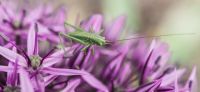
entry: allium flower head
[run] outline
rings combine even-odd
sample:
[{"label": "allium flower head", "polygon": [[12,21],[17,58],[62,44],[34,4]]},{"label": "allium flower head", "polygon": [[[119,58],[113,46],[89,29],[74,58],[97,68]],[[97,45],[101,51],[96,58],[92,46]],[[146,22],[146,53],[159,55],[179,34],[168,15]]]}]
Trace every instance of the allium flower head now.
[{"label": "allium flower head", "polygon": [[[49,67],[56,63],[60,62],[64,53],[63,49],[52,54],[53,50],[55,50],[55,48],[50,51],[47,55],[42,58],[39,56],[38,51],[38,44],[37,31],[41,28],[38,28],[37,23],[34,23],[32,27],[29,31],[27,43],[27,53],[23,53],[25,52],[10,41],[9,42],[13,44],[20,52],[21,50],[22,55],[21,55],[16,52],[10,50],[4,47],[0,47],[1,51],[0,50],[0,54],[6,58],[10,61],[14,63],[16,63],[16,60],[19,60],[19,62],[17,62],[19,65],[20,69],[18,70],[20,74],[21,72],[23,73],[21,74],[20,75],[20,79],[22,84],[20,85],[26,84],[27,81],[31,79],[32,83],[28,83],[27,86],[23,86],[25,87],[32,86],[33,90],[37,91],[41,91],[43,92],[45,89],[45,76],[42,75],[45,74],[51,74],[55,76],[58,75],[72,76],[75,75],[81,75],[85,81],[86,80],[89,84],[93,85],[87,77],[91,78],[89,79],[93,78],[91,74],[84,72],[86,71],[71,69],[67,69],[55,68]],[[25,92],[26,91],[22,88],[21,87],[21,91]],[[24,76],[25,78],[26,79],[21,78],[21,76]],[[97,81],[96,83],[102,84],[101,83]],[[96,81],[94,78],[92,81]],[[52,75],[47,75],[47,77],[50,76]],[[9,70],[9,67],[5,67],[8,68]],[[8,72],[8,70],[5,71]],[[105,86],[104,89],[106,89]],[[24,73],[25,75],[23,75]]]},{"label": "allium flower head", "polygon": [[[63,39],[64,43],[70,44],[70,46],[62,46],[58,49],[58,45],[62,42],[59,41],[59,32],[67,33],[73,31],[64,27],[65,18],[66,13],[63,7],[58,8],[58,11],[47,5],[34,8],[36,9],[21,10],[17,11],[10,6],[5,7],[6,3],[4,2],[0,8],[1,17],[0,30],[2,30],[0,34],[2,38],[0,41],[0,54],[2,58],[0,58],[1,63],[0,68],[1,73],[4,77],[0,77],[0,91],[5,92],[195,92],[197,84],[196,81],[196,67],[194,67],[188,80],[184,81],[182,77],[187,69],[182,68],[178,68],[174,65],[169,63],[170,57],[169,46],[158,39],[154,39],[150,44],[143,39],[133,40],[128,40],[120,42],[119,41],[121,34],[124,29],[126,20],[126,16],[119,16],[110,24],[104,24],[103,16],[100,14],[95,14],[79,23],[80,28],[89,33],[92,28],[95,34],[99,34],[111,43],[104,46],[99,46],[93,45],[87,48],[84,53],[82,49],[86,46],[77,42],[69,42],[68,39]],[[94,49],[94,52],[91,50]]]},{"label": "allium flower head", "polygon": [[[66,15],[66,11],[65,8],[61,7],[55,9],[49,5],[47,4],[42,4],[32,9],[26,9],[22,7],[22,8],[16,5],[13,1],[9,0],[4,0],[6,1],[1,1],[0,10],[1,17],[0,20],[0,28],[1,32],[5,32],[3,33],[10,36],[12,35],[13,36],[9,38],[13,40],[17,38],[16,43],[18,45],[25,44],[23,40],[25,40],[24,36],[26,36],[28,32],[26,31],[31,27],[32,23],[37,22],[43,27],[43,30],[38,32],[39,38],[40,36],[43,40],[45,39],[49,40],[52,42],[56,42],[59,40],[57,36],[54,35],[58,33],[58,32],[66,30],[64,28],[64,23]],[[50,36],[54,37],[54,39],[53,40]],[[4,42],[0,43],[3,44],[3,43]]]}]

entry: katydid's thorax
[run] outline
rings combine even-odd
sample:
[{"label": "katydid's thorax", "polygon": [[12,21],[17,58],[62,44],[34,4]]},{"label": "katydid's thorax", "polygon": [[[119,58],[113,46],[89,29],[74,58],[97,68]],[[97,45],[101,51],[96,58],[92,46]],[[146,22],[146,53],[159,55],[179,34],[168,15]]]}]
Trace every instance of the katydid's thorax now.
[{"label": "katydid's thorax", "polygon": [[102,46],[106,44],[106,42],[105,37],[103,37],[97,34],[89,32],[81,31],[74,31],[76,32],[71,32],[67,34],[68,38],[69,38],[84,45],[97,45]]}]

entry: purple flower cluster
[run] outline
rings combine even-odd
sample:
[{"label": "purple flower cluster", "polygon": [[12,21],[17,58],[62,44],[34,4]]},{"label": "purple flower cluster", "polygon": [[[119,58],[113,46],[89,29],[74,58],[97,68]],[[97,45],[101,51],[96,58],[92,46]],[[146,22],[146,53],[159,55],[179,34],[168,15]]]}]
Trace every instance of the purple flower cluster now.
[{"label": "purple flower cluster", "polygon": [[[82,51],[83,45],[75,42],[72,44],[67,39],[63,39],[64,43],[71,45],[69,46],[60,46],[60,42],[58,34],[61,32],[68,33],[66,32],[74,31],[64,27],[65,18],[67,14],[65,8],[61,7],[54,9],[48,5],[43,5],[30,10],[22,9],[17,11],[11,6],[7,5],[7,2],[2,2],[0,6],[0,28],[1,32],[0,45],[0,56],[1,54],[0,63],[0,91],[3,92],[194,92],[196,89],[196,70],[195,66],[188,80],[184,81],[182,78],[186,69],[180,69],[166,62],[169,61],[170,55],[167,44],[163,43],[158,40],[153,40],[149,45],[142,39],[138,39],[138,41],[132,40],[120,42],[118,40],[127,20],[125,16],[120,16],[114,20],[110,25],[103,26],[103,16],[99,14],[96,14],[85,20],[80,23],[80,27],[86,31],[92,29],[96,32],[100,32],[101,29],[105,30],[102,34],[108,41],[112,41],[114,43],[103,46],[91,46],[84,52]],[[91,48],[95,50],[93,54]]]}]

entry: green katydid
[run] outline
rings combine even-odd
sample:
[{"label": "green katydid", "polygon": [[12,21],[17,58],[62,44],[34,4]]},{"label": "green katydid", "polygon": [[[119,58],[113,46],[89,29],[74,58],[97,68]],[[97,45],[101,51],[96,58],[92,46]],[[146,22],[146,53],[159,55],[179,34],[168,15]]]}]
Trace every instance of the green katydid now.
[{"label": "green katydid", "polygon": [[67,25],[75,29],[75,31],[73,32],[67,33],[69,34],[61,33],[60,31],[59,36],[59,37],[63,36],[67,38],[71,41],[74,41],[79,43],[85,46],[82,50],[83,51],[84,51],[89,47],[93,45],[103,46],[109,43],[108,42],[105,38],[106,37],[100,36],[100,32],[98,35],[98,33],[88,32],[80,28],[74,26],[68,23],[64,23]]},{"label": "green katydid", "polygon": [[[74,41],[79,43],[85,46],[82,50],[84,51],[89,47],[93,45],[102,46],[106,46],[104,45],[108,44],[112,42],[106,40],[105,37],[101,36],[100,33],[98,33],[88,32],[81,28],[79,28],[66,22],[65,21],[65,25],[67,25],[75,29],[75,31],[74,32],[70,32],[67,34],[63,33],[59,33],[59,37],[61,38],[61,36],[65,36],[64,37],[69,39],[70,41]],[[186,34],[170,34],[155,36],[142,36],[136,37],[125,39],[118,40],[116,41],[121,41],[134,39],[143,38],[161,37],[166,36],[171,36],[184,35],[195,34],[193,33],[188,33]]]}]

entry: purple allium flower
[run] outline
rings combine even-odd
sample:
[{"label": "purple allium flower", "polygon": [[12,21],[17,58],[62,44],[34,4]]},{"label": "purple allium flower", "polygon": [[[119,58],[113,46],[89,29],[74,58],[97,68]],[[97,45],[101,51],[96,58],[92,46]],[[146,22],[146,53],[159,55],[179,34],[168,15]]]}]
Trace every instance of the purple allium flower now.
[{"label": "purple allium flower", "polygon": [[[156,40],[153,40],[149,47],[145,42],[141,40],[142,41],[136,42],[128,41],[124,43],[118,43],[112,46],[107,46],[104,48],[95,46],[95,55],[90,54],[92,53],[89,47],[87,54],[84,54],[81,50],[82,46],[78,47],[79,51],[71,57],[66,65],[71,68],[79,68],[84,69],[93,74],[107,86],[110,92],[143,92],[150,91],[148,92],[156,91],[160,92],[165,91],[173,91],[177,90],[177,92],[182,92],[183,86],[180,91],[177,86],[179,86],[178,81],[184,73],[186,69],[176,69],[175,66],[170,65],[166,66],[168,60],[169,62],[170,53],[167,45]],[[93,28],[94,32],[98,32],[101,25],[102,19],[101,15],[95,15],[86,20],[81,23],[83,29],[88,30],[88,28]],[[115,31],[119,32],[123,28],[121,28],[124,23],[124,16],[120,16],[114,23],[111,27],[116,27],[108,31]],[[92,89],[86,86],[83,84],[79,83],[80,86],[83,86],[83,89],[76,88],[79,90],[92,91]],[[116,41],[119,35],[115,35],[112,41]],[[109,34],[105,32],[105,36]],[[183,92],[187,92],[185,90]]]},{"label": "purple allium flower", "polygon": [[[102,33],[101,36],[105,37],[107,41],[112,43],[104,46],[91,46],[84,52],[81,50],[85,47],[77,42],[72,43],[70,47],[65,47],[57,48],[60,42],[59,41],[58,32],[68,32],[64,25],[66,14],[64,7],[60,7],[56,10],[50,6],[46,5],[35,7],[35,9],[20,9],[17,12],[12,6],[8,6],[6,1],[1,4],[0,10],[1,16],[0,27],[2,39],[0,41],[0,52],[1,58],[0,69],[2,76],[0,76],[0,91],[9,92],[196,92],[196,67],[194,67],[188,80],[184,81],[181,77],[182,77],[186,69],[177,68],[176,66],[169,63],[170,57],[169,46],[166,44],[161,42],[157,39],[153,40],[149,45],[144,39],[139,39],[134,41],[130,40],[121,42],[118,41],[121,33],[124,29],[126,20],[126,16],[119,16],[110,24],[104,24],[103,16],[100,14],[96,14],[85,20],[80,23],[80,27],[86,31],[94,30],[95,33]],[[69,41],[64,40],[66,44]],[[94,48],[94,54],[92,51]]]},{"label": "purple allium flower", "polygon": [[[9,0],[4,0],[6,1],[1,1],[0,10],[1,17],[0,20],[0,28],[1,32],[4,32],[4,34],[11,36],[10,39],[15,40],[16,44],[19,45],[24,44],[24,41],[28,32],[27,30],[30,28],[32,23],[37,22],[41,25],[38,26],[43,26],[44,29],[38,32],[39,37],[43,38],[43,40],[49,40],[53,42],[58,42],[59,40],[60,39],[56,36],[58,33],[59,32],[64,31],[64,23],[66,15],[66,10],[62,7],[55,9],[49,5],[45,4],[43,4],[33,9],[29,9],[19,8],[13,1]],[[2,45],[4,43],[2,39],[0,39]],[[50,37],[51,36],[55,39],[53,39]],[[20,0],[16,0],[18,1]]]},{"label": "purple allium flower", "polygon": [[[34,31],[33,28],[30,28],[28,36],[27,49],[27,53],[23,53],[23,55],[21,55],[15,52],[4,47],[0,47],[1,51],[0,52],[1,55],[9,60],[13,63],[17,63],[16,62],[15,60],[19,60],[19,62],[17,62],[19,65],[19,72],[21,73],[22,70],[22,74],[21,74],[20,73],[20,78],[22,85],[27,83],[27,81],[31,79],[32,83],[27,84],[27,87],[32,86],[33,90],[41,92],[44,92],[45,88],[45,83],[44,79],[45,75],[42,74],[46,74],[59,75],[69,76],[76,75],[81,75],[83,79],[91,85],[98,89],[106,91],[106,89],[101,82],[95,81],[97,80],[88,73],[82,70],[70,69],[65,69],[49,67],[56,63],[61,61],[64,52],[63,50],[59,51],[58,51],[53,54],[52,53],[54,49],[50,51],[47,55],[42,58],[38,55],[38,45],[37,30],[39,29],[36,23],[34,23],[32,27],[34,27]],[[15,46],[21,51],[24,52],[24,51],[13,44]],[[92,82],[98,83],[98,86],[94,85],[94,83]],[[25,91],[25,89],[21,87],[21,91]],[[25,79],[21,78],[21,76],[26,77]],[[25,75],[22,75],[24,74],[25,72]],[[104,89],[99,89],[102,88]]]}]

